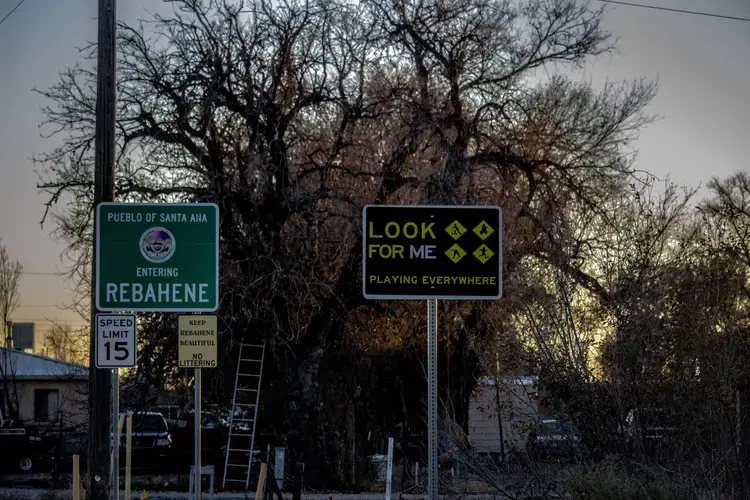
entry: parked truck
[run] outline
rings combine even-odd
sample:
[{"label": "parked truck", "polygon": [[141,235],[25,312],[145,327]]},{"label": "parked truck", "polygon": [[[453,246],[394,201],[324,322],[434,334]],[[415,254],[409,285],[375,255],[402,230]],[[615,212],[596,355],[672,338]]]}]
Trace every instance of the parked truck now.
[{"label": "parked truck", "polygon": [[35,464],[35,443],[39,439],[28,434],[26,429],[21,422],[6,419],[0,409],[0,448],[3,452],[0,456],[0,466],[3,470],[27,472],[31,471]]}]

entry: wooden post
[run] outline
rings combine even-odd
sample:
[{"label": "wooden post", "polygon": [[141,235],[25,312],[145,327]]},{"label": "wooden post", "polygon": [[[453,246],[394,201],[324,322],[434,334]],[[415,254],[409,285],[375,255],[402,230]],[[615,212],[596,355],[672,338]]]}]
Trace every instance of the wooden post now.
[{"label": "wooden post", "polygon": [[73,455],[73,460],[72,483],[72,500],[80,500],[80,480],[79,459],[79,455],[75,454],[77,455]]},{"label": "wooden post", "polygon": [[[115,201],[114,177],[117,145],[115,136],[116,126],[116,0],[98,0],[97,85],[95,115],[94,196],[92,210],[96,210],[98,203]],[[111,420],[112,375],[109,369],[96,368],[96,316],[98,312],[95,286],[99,264],[97,256],[99,227],[94,220],[92,239],[91,279],[91,316],[88,391],[89,411],[87,469],[88,481],[87,500],[108,500],[111,479],[107,479],[111,466],[111,435],[117,424]]]},{"label": "wooden post", "polygon": [[126,419],[126,415],[119,415],[117,433],[117,444],[119,449],[119,445],[120,441],[119,440],[122,434],[123,428],[125,424]]},{"label": "wooden post", "polygon": [[116,431],[113,435],[112,448],[112,487],[113,493],[112,495],[115,500],[120,500],[120,479],[119,481],[120,463],[119,458],[120,442],[125,421],[125,416],[119,413],[119,371],[113,368],[113,408],[112,421],[116,423]]},{"label": "wooden post", "polygon": [[132,452],[132,435],[133,415],[133,411],[128,411],[126,417],[126,428],[125,473],[125,500],[131,500],[131,474],[132,466],[131,462]]},{"label": "wooden post", "polygon": [[267,473],[267,463],[262,463],[260,468],[257,486],[255,500],[263,500],[263,493],[265,485]]}]

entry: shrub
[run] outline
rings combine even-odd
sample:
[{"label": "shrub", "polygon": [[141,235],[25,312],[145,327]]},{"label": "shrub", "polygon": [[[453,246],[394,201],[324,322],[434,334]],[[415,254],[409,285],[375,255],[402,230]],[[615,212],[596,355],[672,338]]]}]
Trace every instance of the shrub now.
[{"label": "shrub", "polygon": [[568,497],[572,500],[698,500],[699,496],[697,489],[689,485],[664,477],[648,477],[629,475],[621,466],[611,463],[604,463],[593,468],[578,471],[570,475],[565,482],[565,490]]}]

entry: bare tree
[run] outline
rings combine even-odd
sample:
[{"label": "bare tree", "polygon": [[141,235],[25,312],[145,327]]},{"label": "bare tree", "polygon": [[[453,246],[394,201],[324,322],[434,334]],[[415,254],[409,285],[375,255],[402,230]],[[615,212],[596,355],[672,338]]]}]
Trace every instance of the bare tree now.
[{"label": "bare tree", "polygon": [[[12,314],[18,306],[20,301],[20,279],[22,274],[23,268],[18,260],[14,261],[10,256],[5,246],[0,243],[0,318],[2,318],[3,328],[5,328]],[[12,332],[8,332],[4,339],[4,343],[7,342],[7,338]]]},{"label": "bare tree", "polygon": [[[603,11],[593,11],[573,0],[460,0],[437,3],[367,1],[354,4],[333,0],[266,2],[183,0],[175,2],[175,14],[140,26],[120,25],[118,71],[118,155],[116,187],[120,201],[214,201],[221,209],[222,346],[227,374],[231,374],[236,340],[263,335],[269,342],[270,385],[266,408],[277,431],[298,434],[291,447],[325,449],[337,426],[320,424],[326,385],[337,388],[351,348],[346,332],[372,314],[395,326],[409,313],[362,299],[359,283],[361,206],[368,203],[455,202],[502,204],[513,236],[504,246],[508,277],[527,259],[560,255],[563,242],[554,237],[552,213],[599,211],[634,174],[629,143],[650,119],[643,112],[656,90],[650,83],[612,84],[599,91],[559,76],[541,78],[539,70],[551,64],[580,64],[610,48],[608,35],[601,27]],[[58,213],[60,232],[77,262],[70,272],[85,288],[90,254],[95,74],[83,66],[64,71],[58,84],[41,93],[50,100],[45,112],[50,126],[65,137],[61,145],[36,158],[42,189],[49,195],[48,208],[54,210],[62,196],[72,195],[73,202]],[[447,306],[456,318],[446,349],[461,404],[465,407],[477,364],[468,348],[467,331],[488,332],[488,316],[509,314],[502,307],[470,304],[465,307]],[[140,350],[139,370],[176,377],[174,336],[162,335],[173,319],[164,315],[144,315],[144,344]],[[217,371],[216,389],[231,387],[231,377]],[[549,259],[568,273],[576,270],[561,258]],[[346,388],[352,392],[360,384],[348,380]],[[318,436],[312,447],[305,436]]]},{"label": "bare tree", "polygon": [[[724,180],[714,178],[707,186],[715,195],[701,206],[701,212],[712,219],[717,229],[717,234],[725,243],[725,249],[733,257],[742,262],[744,266],[750,267],[750,176],[745,172],[739,172]],[[750,287],[744,286],[744,293],[750,301]]]},{"label": "bare tree", "polygon": [[4,245],[0,244],[0,317],[2,318],[3,344],[6,348],[3,352],[2,360],[0,364],[0,376],[2,376],[3,392],[7,404],[13,419],[18,419],[19,396],[14,377],[15,369],[7,350],[9,338],[12,334],[9,325],[10,317],[20,303],[20,280],[23,268],[19,261],[13,261]]},{"label": "bare tree", "polygon": [[55,322],[52,327],[47,333],[44,342],[45,347],[49,350],[49,353],[52,357],[61,361],[85,365],[88,359],[89,341],[89,336],[85,328],[81,328],[75,329],[69,325]]}]

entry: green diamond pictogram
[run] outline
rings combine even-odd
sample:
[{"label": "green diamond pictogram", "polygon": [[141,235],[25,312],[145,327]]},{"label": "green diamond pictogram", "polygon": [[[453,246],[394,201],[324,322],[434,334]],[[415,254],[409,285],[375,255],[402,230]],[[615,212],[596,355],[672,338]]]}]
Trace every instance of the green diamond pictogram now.
[{"label": "green diamond pictogram", "polygon": [[445,253],[449,259],[455,263],[459,262],[467,253],[457,244],[453,244]]},{"label": "green diamond pictogram", "polygon": [[484,264],[492,258],[495,254],[490,248],[483,244],[472,253],[478,260]]},{"label": "green diamond pictogram", "polygon": [[493,234],[495,231],[489,224],[482,220],[472,231],[480,238],[484,240]]},{"label": "green diamond pictogram", "polygon": [[466,233],[467,229],[456,220],[449,225],[445,230],[454,240],[457,240]]}]

